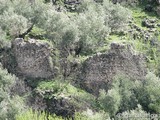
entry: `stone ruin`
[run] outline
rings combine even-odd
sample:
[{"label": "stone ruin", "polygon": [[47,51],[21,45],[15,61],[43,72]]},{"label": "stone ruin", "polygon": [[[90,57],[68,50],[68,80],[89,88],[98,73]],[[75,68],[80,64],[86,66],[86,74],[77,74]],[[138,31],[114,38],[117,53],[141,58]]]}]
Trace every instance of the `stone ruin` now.
[{"label": "stone ruin", "polygon": [[57,72],[57,70],[55,66],[54,65],[53,59],[51,56],[51,46],[46,42],[38,40],[31,39],[27,41],[23,40],[25,39],[17,38],[12,43],[13,52],[14,54],[17,65],[17,70],[18,74],[22,75],[26,77],[33,78],[51,78],[55,76]]},{"label": "stone ruin", "polygon": [[89,92],[94,94],[96,95],[98,94],[100,89],[108,89],[115,75],[119,74],[123,74],[131,78],[138,80],[142,80],[146,74],[146,68],[144,62],[144,56],[141,54],[136,54],[132,48],[132,46],[130,45],[116,43],[112,43],[110,49],[107,53],[100,53],[88,58],[83,64],[81,70],[81,72],[79,76],[79,81],[80,86]]}]

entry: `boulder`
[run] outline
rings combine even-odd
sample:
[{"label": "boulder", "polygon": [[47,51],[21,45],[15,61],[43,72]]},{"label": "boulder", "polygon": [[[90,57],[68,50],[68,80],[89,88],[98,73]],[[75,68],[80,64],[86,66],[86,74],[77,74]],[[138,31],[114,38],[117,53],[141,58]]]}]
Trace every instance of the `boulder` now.
[{"label": "boulder", "polygon": [[82,88],[93,94],[98,95],[100,89],[103,89],[108,90],[111,83],[115,75],[120,74],[124,74],[130,78],[133,78],[138,80],[142,80],[146,74],[146,68],[144,60],[145,59],[143,55],[139,54],[136,54],[133,50],[132,46],[127,44],[113,43],[111,45],[110,51],[109,49],[108,53],[100,53],[88,58],[83,64],[81,70],[81,72],[79,76],[79,83]]},{"label": "boulder", "polygon": [[46,42],[38,40],[32,39],[25,41],[24,39],[18,38],[12,42],[12,47],[15,58],[17,65],[17,70],[18,74],[22,75],[26,77],[33,78],[51,78],[55,76],[57,72],[57,70],[55,66],[54,65],[53,59],[51,56],[51,52],[52,50],[50,45]]}]

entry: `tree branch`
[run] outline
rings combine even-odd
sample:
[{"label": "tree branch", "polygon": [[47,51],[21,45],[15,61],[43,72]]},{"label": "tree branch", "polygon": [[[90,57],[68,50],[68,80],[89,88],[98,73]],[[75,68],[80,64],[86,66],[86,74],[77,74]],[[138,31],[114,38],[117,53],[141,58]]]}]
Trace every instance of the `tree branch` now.
[{"label": "tree branch", "polygon": [[32,28],[33,30],[34,22],[27,30],[27,31],[23,33],[18,36],[20,38],[24,38],[30,31],[31,33]]}]

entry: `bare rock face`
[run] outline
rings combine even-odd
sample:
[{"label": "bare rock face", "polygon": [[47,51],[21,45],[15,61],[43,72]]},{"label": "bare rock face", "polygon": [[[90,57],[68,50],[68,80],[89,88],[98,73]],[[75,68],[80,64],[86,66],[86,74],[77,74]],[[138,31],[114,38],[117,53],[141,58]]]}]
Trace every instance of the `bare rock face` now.
[{"label": "bare rock face", "polygon": [[22,40],[24,39],[18,38],[12,42],[12,46],[14,54],[17,64],[17,72],[22,75],[27,77],[34,78],[50,78],[55,76],[57,72],[57,70],[54,66],[52,58],[50,55],[51,53],[51,48],[49,44],[47,42],[35,40],[33,39],[26,41]]},{"label": "bare rock face", "polygon": [[122,44],[116,43],[112,43],[111,46],[110,50],[106,53],[101,54],[97,54],[89,58],[83,63],[82,70],[79,77],[80,79],[80,83],[81,87],[87,90],[87,91],[96,95],[98,94],[100,89],[105,89],[107,90],[109,86],[112,81],[114,76],[118,74],[124,74],[129,77],[132,78],[139,80],[143,79],[146,74],[146,68],[144,64],[144,57],[140,54],[135,54],[131,46],[131,45]]}]

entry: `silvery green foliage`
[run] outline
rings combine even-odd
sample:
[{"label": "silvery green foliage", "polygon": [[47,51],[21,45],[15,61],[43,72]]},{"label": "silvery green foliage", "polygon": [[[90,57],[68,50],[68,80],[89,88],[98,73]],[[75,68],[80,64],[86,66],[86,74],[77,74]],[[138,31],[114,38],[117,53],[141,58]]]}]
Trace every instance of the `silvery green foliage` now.
[{"label": "silvery green foliage", "polygon": [[[13,36],[14,37],[19,35],[20,34],[21,34],[26,31],[26,30],[28,26],[28,21],[26,17],[25,17],[16,10],[18,6],[23,6],[24,3],[20,5],[18,5],[14,3],[16,1],[10,2],[12,1],[7,1],[5,2],[1,0],[1,3],[2,1],[4,5],[1,5],[0,8],[1,11],[0,16],[0,26],[5,32],[11,36]],[[20,12],[20,9],[19,10]]]},{"label": "silvery green foliage", "polygon": [[29,3],[27,0],[17,0],[9,1],[11,0],[6,1],[0,0],[0,2],[4,5],[0,5],[0,27],[8,34],[12,37],[16,37],[21,34],[25,32],[32,24],[36,24],[40,23],[41,17],[44,13],[45,14],[47,7],[42,1],[36,1],[36,3],[34,4]]},{"label": "silvery green foliage", "polygon": [[14,10],[8,10],[10,11],[6,11],[0,16],[1,18],[1,27],[6,31],[12,36],[17,36],[21,34],[26,31],[27,27],[27,22],[28,20],[24,17],[21,15],[17,15],[17,14],[12,11]]},{"label": "silvery green foliage", "polygon": [[137,80],[133,80],[125,75],[121,73],[121,74],[115,76],[114,79],[113,84],[112,82],[113,88],[111,89],[118,89],[119,91],[119,93],[121,97],[121,103],[119,109],[120,112],[125,111],[133,109],[137,106],[138,102],[138,100],[137,100],[135,92],[132,91],[134,91],[138,88],[139,88],[140,85],[138,85],[142,83],[141,82]]},{"label": "silvery green foliage", "polygon": [[118,90],[116,89],[110,89],[112,90],[108,90],[108,91],[106,94],[105,90],[100,90],[100,94],[98,99],[100,103],[100,106],[104,111],[109,113],[109,115],[113,117],[117,112],[118,112],[121,101],[121,97]]},{"label": "silvery green foliage", "polygon": [[7,10],[9,6],[10,0],[0,0],[0,15],[5,11]]},{"label": "silvery green foliage", "polygon": [[99,46],[103,45],[106,38],[111,32],[119,32],[125,30],[128,22],[129,14],[128,10],[117,4],[117,5],[112,4],[109,0],[104,0],[103,3],[99,4],[91,0],[83,1],[82,5],[79,8],[79,14],[70,14],[64,11],[58,12],[54,8],[51,3],[46,4],[41,1],[43,0],[37,0],[32,3],[27,0],[11,0],[13,1],[8,0],[4,1],[5,0],[0,0],[1,5],[0,6],[0,26],[4,32],[6,32],[9,37],[13,38],[18,36],[22,34],[28,30],[33,24],[38,27],[46,31],[45,38],[46,38],[59,44],[59,43],[75,44],[73,43],[81,42],[83,45],[83,50],[86,51],[89,49],[95,50]]},{"label": "silvery green foliage", "polygon": [[48,34],[47,33],[47,37],[49,37],[51,39],[57,40],[55,39],[61,40],[63,35],[65,32],[65,28],[67,28],[69,21],[69,19],[67,15],[63,13],[60,13],[52,9],[48,9],[50,10],[47,10],[45,14],[42,15],[42,18],[40,22],[42,24],[37,25],[41,28],[45,29]]},{"label": "silvery green foliage", "polygon": [[136,90],[136,94],[139,104],[141,104],[143,108],[143,109],[150,112],[151,111],[158,114],[160,111],[160,96],[159,98],[160,94],[160,79],[154,74],[150,72],[149,72],[146,77],[145,81],[143,81],[143,82],[139,84],[139,88],[138,86]]},{"label": "silvery green foliage", "polygon": [[75,21],[76,21],[78,26],[80,39],[82,41],[84,41],[84,43],[88,43],[88,45],[93,45],[93,43],[96,47],[96,45],[101,43],[110,32],[110,28],[109,28],[108,24],[105,23],[105,17],[104,17],[105,15],[103,9],[102,10],[101,5],[92,4],[87,6],[87,10],[86,10],[82,13],[81,13],[78,15],[77,16]]},{"label": "silvery green foliage", "polygon": [[15,117],[18,113],[19,115],[21,111],[24,110],[24,104],[22,100],[23,99],[17,96],[15,96],[11,98],[9,97],[8,93],[4,93],[6,92],[0,90],[1,94],[2,94],[6,97],[1,101],[0,102],[0,119],[3,120],[15,120]]},{"label": "silvery green foliage", "polygon": [[125,8],[118,4],[114,4],[110,1],[108,0],[104,0],[102,4],[99,4],[91,0],[86,0],[88,1],[84,1],[80,7],[80,12],[75,18],[75,23],[77,24],[79,32],[79,42],[80,40],[83,44],[84,49],[96,49],[96,47],[103,45],[105,40],[110,33],[113,32],[122,32],[128,29],[128,22],[131,17],[131,14],[129,10]]},{"label": "silvery green foliage", "polygon": [[143,110],[141,105],[137,105],[137,108],[133,110],[127,111],[126,111],[122,113],[117,114],[116,117],[117,119],[126,120],[124,119],[135,120],[148,120],[150,116],[150,114]]},{"label": "silvery green foliage", "polygon": [[138,103],[137,92],[133,92],[136,91],[141,87],[142,83],[141,81],[134,80],[134,81],[129,78],[123,74],[121,72],[121,75],[116,75],[111,86],[111,88],[107,91],[109,92],[105,92],[105,90],[100,90],[99,103],[101,108],[109,113],[112,117],[116,115],[117,112],[122,112],[134,109],[137,107]]},{"label": "silvery green foliage", "polygon": [[119,4],[114,4],[110,1],[108,0],[104,0],[103,2],[103,6],[105,13],[107,22],[113,33],[114,32],[118,32],[126,30],[128,26],[129,19],[131,19],[131,13],[128,9],[124,7]]},{"label": "silvery green foliage", "polygon": [[21,97],[15,96],[11,96],[11,93],[10,89],[13,85],[15,83],[15,79],[18,79],[13,75],[9,74],[7,70],[2,68],[2,66],[0,63],[0,119],[3,120],[15,120],[15,115],[19,112],[24,108],[23,103],[23,101],[19,98]]},{"label": "silvery green foliage", "polygon": [[0,63],[0,87],[5,89],[8,88],[9,88],[9,86],[13,84],[15,81],[16,77],[13,75],[9,74],[7,70],[2,68],[2,66]]},{"label": "silvery green foliage", "polygon": [[7,38],[6,32],[4,32],[0,27],[0,36],[1,34],[0,41],[0,48],[4,48],[3,47],[7,48],[11,47],[11,43],[10,42]]},{"label": "silvery green foliage", "polygon": [[[84,120],[110,120],[109,115],[106,113],[102,111],[98,112],[94,112],[90,109],[86,109],[88,110],[82,112],[81,115],[83,115],[83,116],[87,118],[85,119],[84,117]],[[78,120],[78,119],[77,118],[77,120]]]}]

